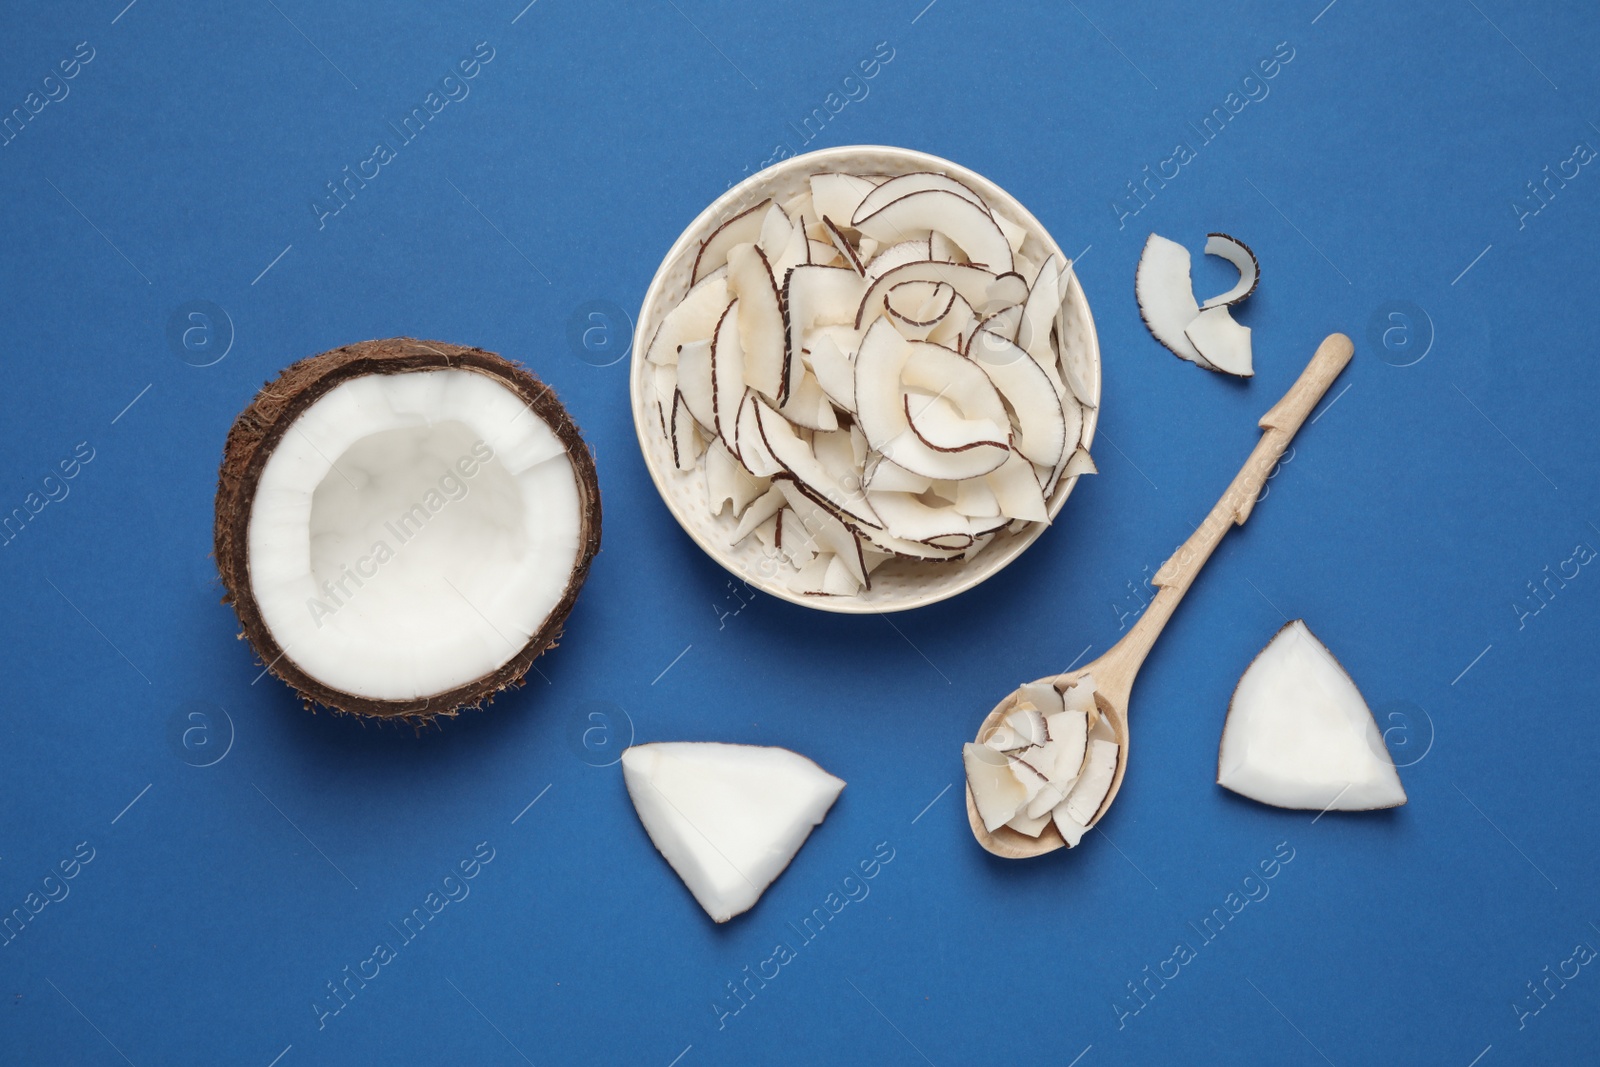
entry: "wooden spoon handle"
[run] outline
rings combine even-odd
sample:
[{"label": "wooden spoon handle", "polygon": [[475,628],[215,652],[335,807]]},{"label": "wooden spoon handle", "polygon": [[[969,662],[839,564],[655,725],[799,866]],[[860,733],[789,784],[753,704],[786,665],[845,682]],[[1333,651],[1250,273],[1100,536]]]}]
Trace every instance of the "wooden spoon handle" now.
[{"label": "wooden spoon handle", "polygon": [[1227,490],[1202,523],[1157,572],[1153,583],[1159,590],[1140,620],[1104,658],[1116,658],[1128,685],[1187,590],[1230,526],[1245,523],[1274,467],[1305,420],[1352,357],[1354,345],[1346,335],[1336,333],[1328,335],[1294,385],[1261,419],[1258,425],[1266,431]]}]

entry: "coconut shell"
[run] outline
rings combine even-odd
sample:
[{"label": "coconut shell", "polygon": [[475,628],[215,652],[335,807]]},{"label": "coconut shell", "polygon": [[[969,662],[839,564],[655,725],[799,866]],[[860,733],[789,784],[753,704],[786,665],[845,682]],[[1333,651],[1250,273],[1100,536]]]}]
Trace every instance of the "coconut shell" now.
[{"label": "coconut shell", "polygon": [[[320,705],[341,713],[401,721],[421,726],[440,716],[453,717],[463,708],[481,706],[503,690],[521,685],[535,658],[557,643],[601,540],[601,503],[594,460],[572,418],[551,389],[526,369],[491,352],[435,341],[394,338],[356,343],[298,361],[263,386],[229,431],[219,472],[214,525],[214,553],[221,579],[242,627],[241,637],[248,640],[268,671],[295,690],[309,709]],[[248,534],[256,488],[268,459],[294,421],[321,397],[344,382],[361,376],[447,369],[471,371],[494,378],[551,427],[564,446],[576,477],[580,508],[580,552],[569,575],[563,596],[525,646],[501,667],[464,686],[417,700],[378,700],[337,690],[308,675],[279,645],[263,620],[251,587]]]}]

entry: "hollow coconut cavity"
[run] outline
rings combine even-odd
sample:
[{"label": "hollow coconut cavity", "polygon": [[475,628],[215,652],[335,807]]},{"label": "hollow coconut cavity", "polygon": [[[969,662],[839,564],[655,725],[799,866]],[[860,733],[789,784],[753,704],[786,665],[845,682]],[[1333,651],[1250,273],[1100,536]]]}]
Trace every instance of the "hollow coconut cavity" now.
[{"label": "hollow coconut cavity", "polygon": [[522,680],[537,656],[555,644],[599,546],[601,518],[596,468],[576,426],[553,392],[520,366],[482,350],[404,338],[363,342],[299,361],[266,385],[235,422],[226,441],[216,501],[215,554],[225,588],[249,642],[268,670],[296,690],[308,706],[420,724],[480,704]]}]

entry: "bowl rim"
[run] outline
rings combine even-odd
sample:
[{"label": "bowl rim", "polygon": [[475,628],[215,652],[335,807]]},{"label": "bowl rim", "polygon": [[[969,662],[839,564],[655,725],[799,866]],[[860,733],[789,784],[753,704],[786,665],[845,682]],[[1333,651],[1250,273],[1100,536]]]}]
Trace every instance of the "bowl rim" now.
[{"label": "bowl rim", "polygon": [[[661,500],[681,529],[702,551],[735,578],[767,594],[807,608],[839,614],[886,614],[928,606],[967,592],[1009,565],[1040,537],[1060,512],[1080,476],[1060,480],[1047,506],[1050,522],[1038,523],[1012,536],[986,568],[975,566],[955,582],[898,601],[870,602],[858,597],[803,596],[770,577],[750,573],[731,559],[728,546],[711,542],[679,508],[651,450],[649,435],[655,430],[643,392],[649,341],[645,329],[671,309],[660,308],[672,269],[719,224],[760,199],[750,191],[802,169],[812,173],[847,170],[834,162],[874,155],[919,169],[941,171],[972,186],[984,197],[1000,204],[1046,248],[1070,262],[1052,234],[1021,202],[995,182],[961,164],[927,152],[895,146],[860,144],[825,148],[791,156],[732,185],[702,210],[686,227],[664,255],[651,280],[635,320],[629,372],[629,392],[636,437],[646,468]],[[1067,297],[1082,303],[1088,361],[1093,370],[1094,405],[1085,405],[1081,447],[1089,448],[1098,427],[1103,381],[1100,346],[1092,311],[1075,271],[1069,269]],[[848,172],[861,172],[855,165]]]}]

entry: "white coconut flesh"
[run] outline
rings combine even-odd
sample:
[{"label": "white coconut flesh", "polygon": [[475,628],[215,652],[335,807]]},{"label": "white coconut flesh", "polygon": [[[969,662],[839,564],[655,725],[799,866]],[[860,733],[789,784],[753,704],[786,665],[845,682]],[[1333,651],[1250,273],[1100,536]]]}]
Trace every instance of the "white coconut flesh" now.
[{"label": "white coconut flesh", "polygon": [[993,833],[1003,827],[1034,838],[1053,822],[1069,847],[1075,847],[1085,832],[1095,824],[1114,779],[1121,749],[1095,707],[1093,675],[1085,675],[1064,692],[1039,682],[1021,688],[1016,703],[996,729],[979,744],[966,744],[963,755],[970,795],[987,832]]},{"label": "white coconut flesh", "polygon": [[974,558],[997,538],[1048,521],[1047,497],[1066,479],[1095,471],[1084,444],[1086,373],[1081,354],[1062,351],[1060,322],[1070,280],[1064,261],[963,183],[942,174],[920,173],[885,179],[842,174],[814,174],[805,190],[778,202],[765,201],[721,224],[696,250],[695,283],[657,328],[646,353],[656,370],[644,379],[679,470],[704,470],[711,511],[727,522],[730,544],[755,540],[785,562],[779,576],[795,594],[856,597],[870,590],[872,569],[891,559],[942,561]]},{"label": "white coconut flesh", "polygon": [[1287,624],[1257,656],[1242,676],[1231,701],[1219,748],[1218,783],[1236,793],[1273,806],[1292,809],[1357,811],[1394,807],[1406,803],[1406,795],[1373,716],[1354,682],[1301,619]]},{"label": "white coconut flesh", "polygon": [[782,873],[847,784],[804,757],[783,748],[702,742],[640,744],[627,749],[620,758],[625,784],[642,824],[652,842],[711,918],[720,924],[750,909],[769,885]]},{"label": "white coconut flesh", "polygon": [[248,534],[250,588],[265,624],[284,654],[313,679],[334,690],[376,700],[412,700],[446,692],[492,673],[520,652],[561,600],[580,550],[580,500],[573,465],[556,433],[513,393],[487,375],[463,369],[352,377],[317,400],[291,424],[264,466],[253,498]]},{"label": "white coconut flesh", "polygon": [[1190,253],[1182,245],[1152,233],[1146,243],[1136,271],[1136,297],[1143,319],[1155,339],[1179,357],[1211,370],[1240,377],[1252,377],[1251,331],[1233,319],[1229,310],[1253,293],[1259,281],[1259,265],[1253,252],[1238,239],[1219,233],[1210,234],[1204,251],[1233,263],[1240,271],[1239,281],[1227,291],[1200,304],[1193,294]]}]

